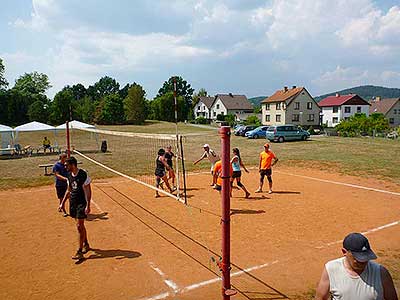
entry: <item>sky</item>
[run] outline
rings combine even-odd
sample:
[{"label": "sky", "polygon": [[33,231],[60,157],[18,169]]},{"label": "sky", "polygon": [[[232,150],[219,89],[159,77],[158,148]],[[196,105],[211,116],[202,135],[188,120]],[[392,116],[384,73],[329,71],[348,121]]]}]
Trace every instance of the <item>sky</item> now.
[{"label": "sky", "polygon": [[48,93],[51,98],[66,85],[81,83],[87,87],[105,76],[113,77],[122,85],[137,82],[145,88],[148,98],[153,98],[166,80],[172,76],[179,75],[189,82],[196,91],[203,87],[210,95],[221,93],[243,94],[249,97],[270,95],[285,86],[304,86],[314,96],[360,85],[368,84],[400,88],[400,0],[263,0],[155,0],[149,1],[133,0],[2,0],[0,12],[0,54],[6,69],[5,75],[12,88],[18,77],[26,73],[37,71],[48,75],[52,86]]}]

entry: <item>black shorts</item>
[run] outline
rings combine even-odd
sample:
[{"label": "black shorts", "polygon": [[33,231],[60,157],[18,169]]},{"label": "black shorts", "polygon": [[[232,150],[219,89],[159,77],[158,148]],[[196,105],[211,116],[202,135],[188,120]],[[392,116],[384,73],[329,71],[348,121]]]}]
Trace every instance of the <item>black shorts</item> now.
[{"label": "black shorts", "polygon": [[241,171],[233,171],[232,176],[232,178],[240,178],[241,176]]},{"label": "black shorts", "polygon": [[260,174],[263,179],[264,176],[268,176],[267,177],[272,175],[272,170],[271,168],[269,169],[262,169],[260,170]]},{"label": "black shorts", "polygon": [[70,205],[70,213],[69,213],[72,218],[81,219],[86,219],[87,217],[86,213],[85,215],[86,203],[80,203],[76,204],[71,202]]},{"label": "black shorts", "polygon": [[155,175],[161,178],[165,176],[166,175],[165,171],[161,170],[156,170],[155,173]]},{"label": "black shorts", "polygon": [[65,194],[67,190],[67,185],[63,186],[56,186],[56,191],[58,200],[59,199],[63,199]]}]

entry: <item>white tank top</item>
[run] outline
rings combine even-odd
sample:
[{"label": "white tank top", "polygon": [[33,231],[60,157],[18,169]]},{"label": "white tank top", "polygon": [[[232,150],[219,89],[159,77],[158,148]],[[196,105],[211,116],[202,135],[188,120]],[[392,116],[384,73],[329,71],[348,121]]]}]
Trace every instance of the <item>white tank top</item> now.
[{"label": "white tank top", "polygon": [[383,300],[383,289],[381,279],[381,274],[380,265],[370,260],[363,272],[358,276],[353,276],[348,273],[345,268],[344,263],[345,258],[341,256],[341,258],[330,261],[325,265],[329,277],[330,285],[330,291],[332,296],[332,300]]}]

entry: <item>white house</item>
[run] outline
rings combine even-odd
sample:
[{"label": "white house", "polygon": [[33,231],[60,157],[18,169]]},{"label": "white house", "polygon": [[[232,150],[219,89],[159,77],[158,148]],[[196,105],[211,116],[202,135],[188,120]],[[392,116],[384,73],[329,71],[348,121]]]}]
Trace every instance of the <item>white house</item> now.
[{"label": "white house", "polygon": [[194,114],[195,118],[202,117],[206,118],[207,119],[211,119],[211,107],[214,101],[214,97],[202,96],[199,97],[199,102],[195,105],[194,110]]},{"label": "white house", "polygon": [[218,115],[227,115],[229,114],[234,115],[237,121],[244,120],[249,116],[252,115],[254,110],[252,104],[250,103],[245,95],[234,95],[230,93],[228,94],[218,94],[214,97],[214,101],[212,105],[211,110],[212,115],[211,118],[216,121]]},{"label": "white house", "polygon": [[333,127],[339,124],[341,120],[345,120],[357,113],[363,113],[367,116],[369,116],[369,110],[370,104],[365,100],[356,94],[343,95],[337,94],[334,96],[329,96],[320,101],[318,104],[322,109],[322,123],[327,125],[329,127]]}]

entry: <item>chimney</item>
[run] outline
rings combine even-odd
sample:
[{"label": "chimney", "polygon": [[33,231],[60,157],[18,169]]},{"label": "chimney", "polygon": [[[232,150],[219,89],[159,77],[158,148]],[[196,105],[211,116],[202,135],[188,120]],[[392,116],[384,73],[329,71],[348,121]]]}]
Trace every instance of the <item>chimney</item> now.
[{"label": "chimney", "polygon": [[294,85],[293,84],[292,89],[296,89],[296,85]]},{"label": "chimney", "polygon": [[228,94],[230,95],[228,96],[233,97],[233,94],[231,93]]},{"label": "chimney", "polygon": [[335,96],[338,97],[341,95],[338,93],[337,92]]},{"label": "chimney", "polygon": [[287,92],[288,91],[288,87],[286,86],[284,86],[284,92]]},{"label": "chimney", "polygon": [[375,98],[375,102],[379,102],[381,100],[381,96],[376,96]]}]

